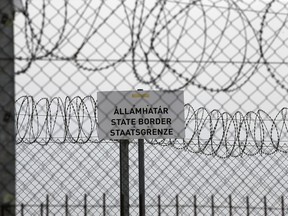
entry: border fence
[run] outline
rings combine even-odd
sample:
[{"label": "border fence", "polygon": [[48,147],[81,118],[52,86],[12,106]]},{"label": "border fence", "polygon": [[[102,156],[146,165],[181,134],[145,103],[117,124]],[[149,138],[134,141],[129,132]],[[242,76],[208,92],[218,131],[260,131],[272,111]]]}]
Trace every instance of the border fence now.
[{"label": "border fence", "polygon": [[[288,6],[284,0],[260,0],[248,2],[231,0],[159,0],[119,0],[95,1],[1,0],[0,7],[0,215],[120,215],[123,198],[120,191],[121,186],[120,147],[118,140],[100,140],[97,131],[101,126],[97,114],[99,107],[97,93],[105,91],[152,90],[166,92],[184,91],[185,139],[144,139],[145,185],[145,199],[146,215],[287,215],[288,150],[287,139],[287,93],[288,89],[287,66],[288,53],[287,30]],[[141,204],[138,188],[139,149],[137,140],[130,139],[127,146],[129,171],[129,215],[140,215],[138,209]]]},{"label": "border fence", "polygon": [[[250,206],[249,197],[243,198],[243,205],[239,205],[234,203],[231,195],[226,199],[226,203],[219,205],[215,205],[215,196],[213,195],[207,199],[211,203],[206,203],[206,205],[202,205],[196,201],[198,196],[194,195],[190,203],[180,204],[178,194],[173,201],[167,204],[161,202],[161,196],[157,195],[157,204],[147,206],[147,211],[154,215],[174,215],[178,216],[183,214],[192,216],[203,215],[226,215],[230,216],[237,215],[261,215],[266,216],[272,214],[284,216],[287,211],[287,208],[284,203],[284,197],[279,197],[279,205],[267,206],[267,196],[263,197],[262,202],[259,206]],[[66,215],[81,215],[85,216],[90,215],[101,215],[105,216],[110,214],[112,208],[119,208],[119,205],[114,206],[106,205],[106,196],[104,193],[101,199],[102,203],[97,205],[88,205],[87,196],[85,193],[83,200],[83,204],[74,205],[69,204],[69,197],[65,195],[65,203],[56,205],[51,205],[49,202],[49,196],[46,196],[46,202],[39,205],[31,205],[19,204],[16,211],[22,216],[31,214],[31,208],[38,215],[44,216],[45,215],[57,214]],[[2,215],[5,215],[5,206],[2,206]],[[131,205],[130,208],[138,209],[140,207]]]}]

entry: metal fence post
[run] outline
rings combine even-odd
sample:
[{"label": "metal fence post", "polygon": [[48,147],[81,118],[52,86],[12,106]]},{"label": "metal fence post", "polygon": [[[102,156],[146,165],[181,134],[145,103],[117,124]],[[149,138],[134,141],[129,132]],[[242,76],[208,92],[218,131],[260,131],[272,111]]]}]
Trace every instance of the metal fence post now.
[{"label": "metal fence post", "polygon": [[264,196],[264,216],[267,216],[267,203],[266,196]]},{"label": "metal fence post", "polygon": [[129,140],[120,140],[120,206],[121,216],[129,216]]},{"label": "metal fence post", "polygon": [[21,216],[24,216],[24,210],[25,206],[22,202],[21,207]]},{"label": "metal fence post", "polygon": [[250,214],[250,207],[249,198],[247,195],[246,200],[246,204],[247,216],[251,215]]},{"label": "metal fence post", "polygon": [[211,215],[214,216],[215,215],[214,212],[215,214],[214,209],[215,205],[214,204],[214,195],[212,195],[211,198],[211,212],[212,210]]},{"label": "metal fence post", "polygon": [[138,157],[139,165],[138,163],[139,169],[139,215],[141,216],[145,216],[145,163],[144,143],[144,139],[139,139],[138,142]]},{"label": "metal fence post", "polygon": [[47,195],[46,198],[46,216],[49,216],[49,195]]},{"label": "metal fence post", "polygon": [[194,204],[193,202],[194,206],[194,216],[197,216],[197,197],[198,196],[194,195]]},{"label": "metal fence post", "polygon": [[65,216],[68,216],[69,214],[69,206],[68,199],[68,195],[66,195],[65,198]]},{"label": "metal fence post", "polygon": [[42,202],[40,205],[40,216],[44,216],[44,204]]},{"label": "metal fence post", "polygon": [[179,216],[179,196],[177,193],[176,198],[176,207],[175,205],[176,209],[176,216]]},{"label": "metal fence post", "polygon": [[232,216],[232,208],[233,210],[232,201],[232,195],[230,194],[228,198],[229,200],[228,199],[229,207],[229,216]]},{"label": "metal fence post", "polygon": [[103,196],[102,200],[103,198],[103,216],[106,216],[106,195],[104,192]]},{"label": "metal fence post", "polygon": [[158,195],[158,216],[161,216],[161,197],[162,196]]},{"label": "metal fence post", "polygon": [[13,20],[14,16],[13,1],[9,0],[1,0],[0,3],[0,177],[0,205],[5,205],[8,207],[5,211],[5,215],[16,215],[15,206],[15,194],[16,196],[15,187],[15,138],[14,105],[15,101],[14,78],[14,47]]},{"label": "metal fence post", "polygon": [[84,209],[84,216],[87,216],[87,194],[85,194],[84,197],[84,207],[83,205]]},{"label": "metal fence post", "polygon": [[281,216],[284,216],[285,214],[285,207],[284,200],[284,196],[281,196]]}]

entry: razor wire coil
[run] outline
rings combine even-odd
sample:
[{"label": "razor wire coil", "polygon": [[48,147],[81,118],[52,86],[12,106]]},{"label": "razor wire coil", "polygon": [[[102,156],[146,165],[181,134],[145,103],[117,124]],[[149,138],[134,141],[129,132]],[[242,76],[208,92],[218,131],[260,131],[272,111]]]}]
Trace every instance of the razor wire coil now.
[{"label": "razor wire coil", "polygon": [[[239,89],[251,79],[261,65],[265,65],[271,76],[281,88],[288,90],[285,82],[274,68],[272,59],[266,53],[268,49],[277,52],[277,46],[272,44],[277,40],[282,40],[280,33],[286,31],[287,11],[278,11],[273,9],[274,5],[282,2],[274,0],[267,3],[263,11],[258,11],[252,8],[246,8],[236,1],[217,2],[212,4],[198,0],[185,2],[177,1],[156,1],[149,4],[147,1],[119,1],[104,15],[107,6],[103,0],[94,5],[92,1],[88,1],[79,11],[73,25],[77,27],[84,19],[84,15],[90,8],[94,8],[95,12],[89,19],[87,30],[79,35],[79,44],[67,53],[65,53],[65,45],[74,32],[69,21],[69,12],[70,8],[67,0],[60,1],[57,10],[61,12],[56,19],[58,23],[53,23],[48,16],[47,9],[49,4],[44,0],[38,3],[41,22],[34,20],[31,7],[36,3],[26,0],[23,15],[25,19],[24,30],[26,48],[23,48],[26,54],[15,55],[17,62],[21,64],[16,74],[26,73],[37,60],[61,60],[73,62],[78,69],[89,72],[103,71],[124,62],[131,62],[131,68],[137,81],[145,85],[150,85],[158,89],[171,91],[181,89],[191,85],[210,92],[229,92]],[[116,30],[113,31],[122,41],[126,50],[117,51],[118,57],[114,58],[103,55],[101,59],[86,57],[83,51],[93,40],[94,35],[101,34],[101,28],[109,22],[112,16],[118,16],[120,10],[123,17],[120,19],[128,32],[121,38]],[[217,65],[221,65],[220,73],[227,77],[230,81],[223,83],[219,80],[213,80],[208,86],[201,78],[210,68],[214,69]],[[278,16],[285,16],[273,39],[266,37],[265,33],[271,28],[270,20]],[[56,39],[44,40],[49,24],[57,29]],[[256,13],[260,23],[260,27],[253,24],[247,13]],[[220,13],[223,20],[211,20],[211,8]],[[174,87],[169,86],[168,77],[173,77],[180,82]],[[238,35],[231,38],[226,33],[232,30],[238,32]],[[194,40],[201,47],[196,53],[192,45]],[[237,48],[240,53],[231,56],[228,52]],[[192,34],[196,30],[202,32],[201,36],[197,38]],[[180,49],[186,49],[187,55],[179,54]],[[176,35],[173,30],[178,24],[180,29]],[[173,11],[168,10],[172,4],[177,6]],[[276,64],[286,64],[284,58],[282,63],[280,59]],[[108,38],[104,38],[104,42],[109,44]],[[237,30],[235,30],[235,25],[232,21],[237,22]],[[157,70],[154,68],[156,62],[159,66]],[[193,41],[187,46],[187,40]],[[189,70],[189,74],[182,72]],[[219,52],[224,53],[219,57]],[[144,67],[146,72],[141,72]],[[233,71],[229,74],[226,70]],[[217,34],[214,38],[212,33]],[[232,42],[227,44],[227,40]],[[233,40],[238,41],[233,44]]]},{"label": "razor wire coil", "polygon": [[[231,114],[217,110],[208,111],[207,109],[203,108],[194,109],[190,104],[185,104],[185,119],[186,139],[157,139],[146,140],[147,143],[160,145],[164,146],[168,145],[194,153],[200,153],[208,155],[216,155],[220,157],[224,157],[261,154],[268,155],[278,152],[287,153],[288,149],[287,134],[288,136],[288,108],[282,108],[274,118],[263,110],[244,113],[238,112]],[[17,144],[30,144],[37,143],[44,144],[54,143],[58,144],[69,143],[83,144],[88,143],[96,143],[107,142],[104,140],[99,140],[97,136],[97,130],[98,126],[97,117],[97,102],[92,96],[71,98],[67,97],[64,100],[60,98],[55,98],[49,99],[45,98],[35,101],[31,96],[24,96],[17,99],[16,104],[16,140]]]}]

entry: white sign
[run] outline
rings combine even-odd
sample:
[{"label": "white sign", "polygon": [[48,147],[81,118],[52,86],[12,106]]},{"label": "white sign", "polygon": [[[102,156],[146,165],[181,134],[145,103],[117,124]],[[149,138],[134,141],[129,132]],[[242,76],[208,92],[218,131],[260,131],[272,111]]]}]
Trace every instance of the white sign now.
[{"label": "white sign", "polygon": [[170,92],[154,91],[111,91],[109,92],[98,92],[97,96],[98,102],[98,135],[100,139],[154,139],[177,138],[185,138],[184,103],[184,95],[183,91]]}]

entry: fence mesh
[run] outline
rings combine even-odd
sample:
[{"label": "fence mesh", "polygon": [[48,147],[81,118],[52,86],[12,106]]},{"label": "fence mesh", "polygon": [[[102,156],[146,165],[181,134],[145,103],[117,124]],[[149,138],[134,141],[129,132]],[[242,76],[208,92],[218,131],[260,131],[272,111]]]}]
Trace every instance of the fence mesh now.
[{"label": "fence mesh", "polygon": [[[197,204],[196,216],[212,214],[211,209],[215,209],[215,215],[229,215],[229,194],[232,198],[233,215],[247,215],[247,196],[251,206],[249,215],[278,215],[287,213],[287,207],[282,208],[287,201],[287,89],[287,3],[283,0],[232,1],[187,0],[139,1],[135,0],[115,1],[78,1],[14,0],[14,23],[6,8],[10,3],[1,3],[1,39],[6,38],[0,45],[5,48],[14,41],[14,58],[1,50],[1,69],[9,78],[7,83],[0,81],[2,90],[15,81],[15,95],[1,90],[1,130],[1,134],[14,134],[5,121],[9,116],[4,109],[13,110],[4,99],[8,97],[15,105],[16,153],[16,201],[18,214],[39,215],[41,203],[45,204],[49,194],[49,210],[55,214],[65,214],[64,201],[69,197],[69,214],[74,215],[84,214],[84,197],[87,197],[88,215],[104,214],[109,215],[120,215],[120,191],[119,142],[111,140],[99,140],[97,132],[97,91],[156,90],[174,92],[180,90],[184,91],[186,134],[186,139],[145,140],[146,215],[158,215],[160,194],[161,215],[176,215],[176,198],[180,208],[179,215],[192,215]],[[130,191],[130,215],[138,215],[138,140],[131,140],[129,145]],[[15,74],[11,74],[12,69],[6,65],[15,60]],[[1,161],[1,172],[9,166]],[[7,182],[1,182],[1,188],[8,188]],[[1,148],[8,145],[1,137]],[[107,207],[103,214],[103,199]],[[8,26],[15,31],[6,33]],[[25,204],[25,208],[20,208],[21,203]],[[12,172],[10,179],[15,178]]]}]

